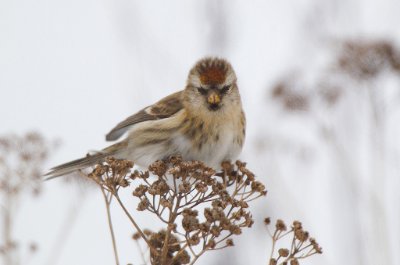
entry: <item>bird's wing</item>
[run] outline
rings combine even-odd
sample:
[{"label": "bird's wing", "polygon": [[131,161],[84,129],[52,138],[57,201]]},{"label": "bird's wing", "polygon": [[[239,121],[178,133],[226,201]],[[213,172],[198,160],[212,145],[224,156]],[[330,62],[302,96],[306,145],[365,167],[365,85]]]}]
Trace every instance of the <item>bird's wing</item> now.
[{"label": "bird's wing", "polygon": [[115,126],[106,136],[106,141],[113,141],[118,139],[127,131],[134,125],[145,121],[162,119],[170,117],[183,108],[181,97],[183,91],[179,91],[168,96],[162,99],[156,103],[143,109],[129,117],[124,120]]}]

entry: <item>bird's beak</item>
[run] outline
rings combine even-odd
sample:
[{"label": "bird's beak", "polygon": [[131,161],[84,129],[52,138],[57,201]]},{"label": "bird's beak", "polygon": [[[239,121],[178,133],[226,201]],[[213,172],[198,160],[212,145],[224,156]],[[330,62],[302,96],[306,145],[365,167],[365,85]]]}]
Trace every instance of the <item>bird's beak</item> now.
[{"label": "bird's beak", "polygon": [[219,95],[214,91],[213,91],[208,95],[207,102],[211,105],[218,105],[220,103],[221,99]]}]

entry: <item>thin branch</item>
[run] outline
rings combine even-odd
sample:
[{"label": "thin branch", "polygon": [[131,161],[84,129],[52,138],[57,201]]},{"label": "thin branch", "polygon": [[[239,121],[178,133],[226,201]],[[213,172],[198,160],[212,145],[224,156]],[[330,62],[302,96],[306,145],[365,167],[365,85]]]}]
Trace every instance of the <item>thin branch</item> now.
[{"label": "thin branch", "polygon": [[148,263],[146,261],[146,259],[144,253],[140,245],[138,240],[134,240],[137,246],[137,247],[139,250],[143,263],[144,264]]},{"label": "thin branch", "polygon": [[108,199],[107,195],[104,190],[103,186],[100,186],[101,192],[102,192],[106,207],[107,213],[108,224],[109,226],[112,242],[114,254],[116,265],[118,265],[120,264],[118,254],[116,243],[115,236],[112,223],[110,208],[110,201],[112,201]]},{"label": "thin branch", "polygon": [[113,194],[114,196],[117,200],[119,204],[129,219],[141,236],[149,247],[150,249],[150,251],[154,251],[155,253],[157,252],[152,246],[145,235],[128,211],[120,199],[119,195],[117,194]]}]

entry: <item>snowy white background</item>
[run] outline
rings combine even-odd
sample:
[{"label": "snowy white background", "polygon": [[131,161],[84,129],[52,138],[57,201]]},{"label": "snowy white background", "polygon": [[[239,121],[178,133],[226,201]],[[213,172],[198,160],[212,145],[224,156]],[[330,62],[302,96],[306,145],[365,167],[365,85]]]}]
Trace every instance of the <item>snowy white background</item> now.
[{"label": "snowy white background", "polygon": [[[338,41],[348,38],[385,38],[400,45],[400,0],[364,1],[357,0],[245,1],[183,1],[37,0],[0,0],[0,134],[17,133],[22,134],[29,130],[37,130],[50,139],[59,138],[63,143],[47,163],[48,167],[82,156],[90,149],[100,149],[105,146],[104,134],[118,122],[139,109],[171,93],[184,88],[187,72],[197,59],[207,55],[218,55],[231,61],[237,73],[248,124],[246,144],[241,157],[266,185],[269,192],[267,198],[254,204],[255,226],[235,240],[236,247],[219,252],[210,253],[200,259],[199,264],[268,264],[270,241],[262,223],[265,216],[287,220],[299,219],[324,248],[324,254],[308,259],[305,264],[400,264],[400,195],[399,108],[399,79],[387,74],[378,81],[386,87],[380,95],[385,102],[392,102],[391,110],[385,112],[382,153],[377,153],[374,147],[375,128],[371,124],[371,113],[364,88],[354,88],[342,98],[336,110],[320,110],[315,116],[285,113],[270,97],[270,89],[277,80],[299,69],[312,77],[328,64],[331,49]],[[22,205],[14,233],[22,242],[36,240],[39,246],[38,254],[28,260],[31,265],[114,264],[102,196],[97,190],[81,186],[67,185],[59,180],[44,183],[44,193],[37,199],[26,199]],[[141,262],[130,236],[130,225],[116,206],[114,216],[122,264]],[[332,128],[337,137],[333,144],[323,139],[317,119]],[[145,216],[136,216],[142,224],[148,221]]]}]

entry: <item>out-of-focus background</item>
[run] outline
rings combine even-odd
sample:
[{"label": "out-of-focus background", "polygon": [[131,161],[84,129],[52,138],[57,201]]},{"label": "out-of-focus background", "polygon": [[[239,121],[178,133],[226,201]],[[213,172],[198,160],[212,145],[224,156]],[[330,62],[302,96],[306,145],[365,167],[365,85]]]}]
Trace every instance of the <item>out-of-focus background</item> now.
[{"label": "out-of-focus background", "polygon": [[[267,197],[252,204],[255,226],[234,239],[236,247],[206,254],[198,264],[267,264],[271,242],[262,221],[267,216],[288,221],[299,219],[323,247],[325,253],[306,260],[303,264],[400,264],[400,139],[400,0],[364,1],[349,0],[255,1],[132,1],[88,0],[50,1],[2,0],[0,6],[0,137],[23,136],[28,131],[37,131],[46,139],[49,150],[43,170],[105,146],[104,136],[114,125],[141,108],[173,92],[184,88],[188,71],[199,58],[210,54],[227,58],[235,68],[248,124],[246,144],[241,157],[266,185],[269,192]],[[7,200],[3,195],[0,240],[11,236],[15,244],[17,264],[47,265],[86,264],[114,264],[113,256],[102,197],[99,191],[84,184],[77,185],[54,179],[37,187],[24,187],[13,207],[11,224],[5,223]],[[113,211],[121,263],[139,264],[141,259],[131,237],[130,224],[116,206]],[[3,141],[0,145],[3,151],[0,161],[3,175],[7,144]],[[27,140],[42,141],[38,135],[28,135]],[[139,223],[151,222],[144,216],[137,216]]]}]

